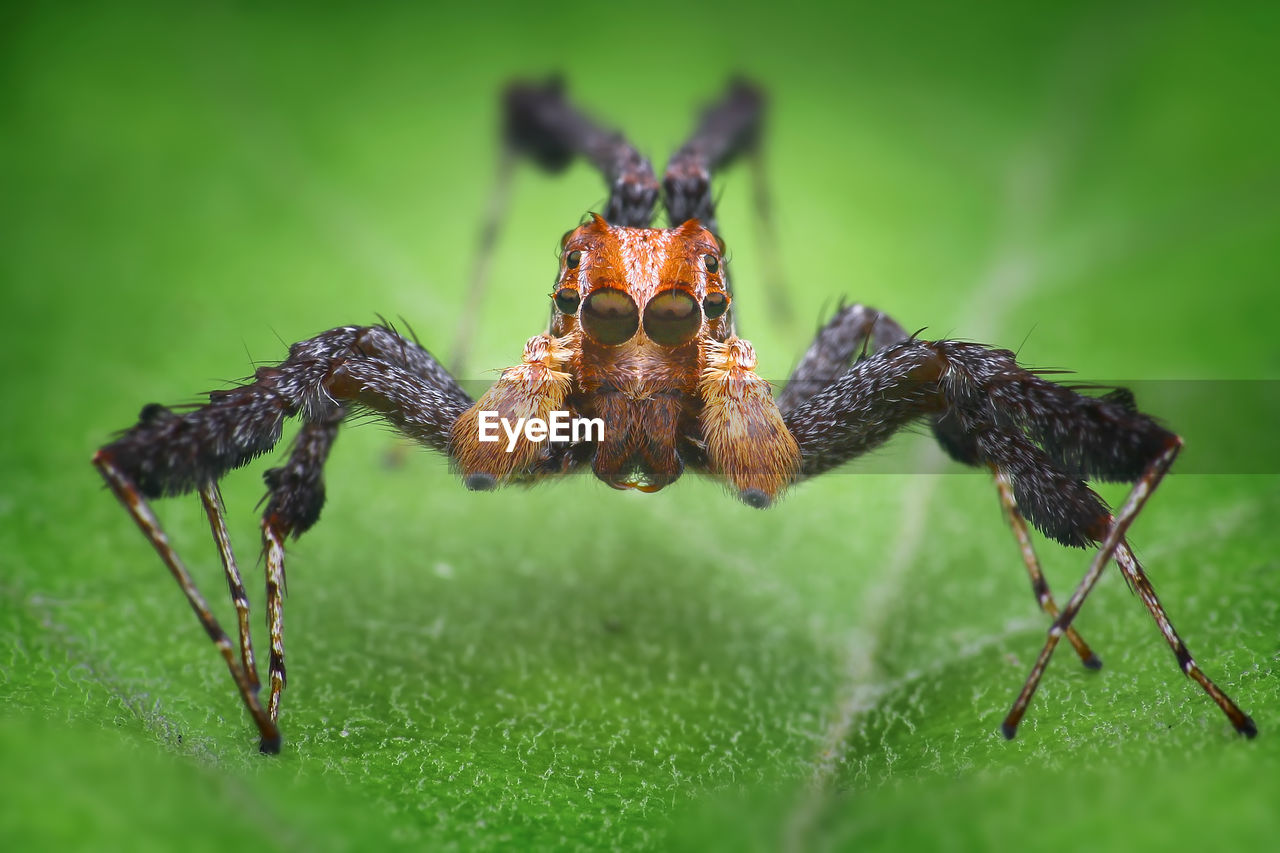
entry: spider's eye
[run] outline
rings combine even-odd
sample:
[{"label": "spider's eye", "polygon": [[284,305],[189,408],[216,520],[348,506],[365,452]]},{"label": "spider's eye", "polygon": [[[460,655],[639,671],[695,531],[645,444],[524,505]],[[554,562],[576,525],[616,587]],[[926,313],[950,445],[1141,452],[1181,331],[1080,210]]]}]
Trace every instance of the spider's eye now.
[{"label": "spider's eye", "polygon": [[586,333],[596,342],[608,346],[617,346],[631,339],[639,327],[639,311],[634,301],[626,292],[612,287],[595,289],[582,301],[581,322]]},{"label": "spider's eye", "polygon": [[719,292],[713,292],[708,294],[703,301],[703,311],[708,319],[716,319],[722,316],[726,311],[728,307],[729,301],[725,293]]},{"label": "spider's eye", "polygon": [[568,253],[566,257],[566,267],[569,269],[574,269],[578,267],[580,263],[582,252],[579,250],[575,250]]},{"label": "spider's eye", "polygon": [[568,287],[564,287],[557,291],[554,296],[554,301],[557,309],[563,314],[571,315],[576,314],[581,301],[579,293],[576,288]]},{"label": "spider's eye", "polygon": [[720,262],[716,256],[709,254],[703,256],[704,265],[707,271],[713,273],[719,272]]},{"label": "spider's eye", "polygon": [[702,317],[696,299],[685,291],[674,289],[655,295],[646,305],[643,322],[646,335],[660,346],[673,347],[687,343],[695,337],[702,324]]}]

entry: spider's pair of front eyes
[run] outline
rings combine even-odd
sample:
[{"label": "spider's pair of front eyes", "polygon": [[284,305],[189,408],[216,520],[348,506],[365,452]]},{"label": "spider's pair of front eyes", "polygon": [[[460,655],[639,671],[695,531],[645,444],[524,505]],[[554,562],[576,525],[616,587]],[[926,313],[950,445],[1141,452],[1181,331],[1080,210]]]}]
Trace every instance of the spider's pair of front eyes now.
[{"label": "spider's pair of front eyes", "polygon": [[[584,331],[595,342],[609,346],[619,345],[633,338],[641,324],[641,312],[630,294],[618,288],[603,287],[593,290],[583,301],[576,287],[566,286],[556,291],[553,297],[557,310],[566,315],[578,315]],[[647,337],[661,346],[674,347],[689,343],[697,334],[705,317],[709,320],[717,319],[726,312],[729,304],[728,296],[721,292],[708,293],[700,304],[690,293],[680,289],[669,289],[656,294],[644,307],[643,326]],[[719,270],[719,259],[712,255],[704,255],[704,267],[713,274]],[[581,261],[581,251],[572,251],[566,257],[566,268],[575,269]]]},{"label": "spider's pair of front eyes", "polygon": [[[640,310],[629,293],[616,288],[604,287],[591,291],[583,301],[575,287],[562,287],[554,296],[556,307],[563,314],[577,314],[584,331],[595,342],[609,346],[619,345],[633,338],[641,324]],[[716,319],[724,314],[729,304],[727,296],[719,292],[709,293],[701,304],[685,290],[673,289],[658,293],[644,306],[643,325],[647,337],[661,346],[674,347],[687,343],[697,336],[705,315],[707,319]]]}]

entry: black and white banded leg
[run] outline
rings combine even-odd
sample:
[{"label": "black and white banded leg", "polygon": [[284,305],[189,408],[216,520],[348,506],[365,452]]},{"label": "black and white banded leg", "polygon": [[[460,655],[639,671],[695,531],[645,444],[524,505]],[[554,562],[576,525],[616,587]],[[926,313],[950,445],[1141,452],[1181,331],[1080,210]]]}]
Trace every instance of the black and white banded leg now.
[{"label": "black and white banded leg", "polygon": [[[1055,620],[1060,616],[1060,610],[1052,594],[1034,549],[1027,523],[1017,506],[1010,479],[1004,472],[997,468],[993,468],[993,474],[1002,507],[1019,546],[1019,550],[1029,575],[1033,594],[1041,610]],[[1075,629],[1069,626],[1066,630],[1066,636],[1086,668],[1096,670],[1102,668],[1102,662]]]},{"label": "black and white banded leg", "polygon": [[1055,621],[1023,687],[1000,728],[1006,738],[1013,738],[1036,690],[1055,648],[1100,577],[1108,562],[1114,557],[1126,578],[1138,592],[1173,650],[1184,673],[1198,682],[1228,718],[1238,733],[1251,738],[1258,734],[1255,723],[1213,682],[1196,665],[1166,614],[1126,541],[1126,533],[1171,466],[1183,444],[1178,436],[1170,436],[1164,449],[1150,464],[1132,488],[1119,513],[1113,518],[1108,518],[1109,528],[1085,575]]}]

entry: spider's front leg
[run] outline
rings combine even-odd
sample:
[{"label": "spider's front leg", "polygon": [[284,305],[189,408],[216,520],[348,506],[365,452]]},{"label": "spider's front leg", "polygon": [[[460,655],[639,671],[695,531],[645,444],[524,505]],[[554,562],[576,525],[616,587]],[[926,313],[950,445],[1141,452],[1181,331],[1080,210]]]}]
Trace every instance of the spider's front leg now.
[{"label": "spider's front leg", "polygon": [[[925,417],[954,419],[953,428],[977,461],[991,466],[1006,477],[1014,499],[1037,528],[1063,544],[1076,547],[1100,546],[1084,578],[1052,624],[1046,642],[1001,730],[1012,738],[1052,654],[1108,562],[1114,557],[1128,580],[1140,594],[1184,672],[1204,689],[1242,735],[1256,735],[1255,723],[1200,670],[1174,628],[1127,543],[1125,534],[1174,460],[1182,440],[1137,410],[1128,392],[1115,392],[1100,398],[1084,397],[1018,366],[1011,352],[955,341],[909,340],[894,344],[855,365],[847,373],[788,412],[785,421],[800,445],[803,476],[816,475],[876,447],[907,423]],[[1088,478],[1135,483],[1127,500],[1115,516],[1083,480]]]},{"label": "spider's front leg", "polygon": [[[243,701],[260,731],[262,752],[278,752],[282,740],[277,723],[285,675],[283,632],[284,541],[305,531],[317,521],[324,499],[322,468],[342,418],[351,409],[362,407],[376,411],[404,434],[436,450],[447,451],[451,426],[472,401],[428,353],[385,327],[341,327],[291,347],[289,358],[275,367],[259,368],[252,383],[234,389],[212,393],[208,404],[180,414],[154,404],[145,408],[138,424],[98,451],[93,463],[175,577],[204,628],[222,654]],[[305,420],[286,465],[267,472],[268,496],[262,527],[270,640],[270,697],[265,710],[258,699],[259,684],[249,631],[249,605],[228,536],[216,484],[223,475],[270,449],[279,439],[284,419],[297,415]],[[219,624],[150,507],[148,499],[182,494],[199,490],[224,567],[239,622],[239,654]]]}]

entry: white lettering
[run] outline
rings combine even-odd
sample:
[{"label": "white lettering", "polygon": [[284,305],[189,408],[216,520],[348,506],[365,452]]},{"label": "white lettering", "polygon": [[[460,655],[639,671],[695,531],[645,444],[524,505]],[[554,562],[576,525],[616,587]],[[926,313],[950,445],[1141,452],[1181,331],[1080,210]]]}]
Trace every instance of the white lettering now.
[{"label": "white lettering", "polygon": [[526,418],[518,418],[513,428],[507,418],[501,418],[503,428],[506,433],[509,440],[506,450],[509,453],[513,451],[516,445],[517,440],[526,424]]},{"label": "white lettering", "polygon": [[557,410],[550,413],[551,417],[549,423],[550,428],[549,437],[551,441],[556,441],[563,442],[569,440],[570,436],[569,428],[570,424],[570,416],[569,412],[561,410]]},{"label": "white lettering", "polygon": [[540,443],[546,441],[561,442],[604,441],[604,419],[575,417],[569,411],[555,410],[549,413],[548,419],[519,417],[513,422],[491,410],[483,410],[478,413],[477,426],[477,439],[482,442],[495,442],[500,440],[498,426],[507,437],[506,452],[513,452],[522,436],[529,443]]},{"label": "white lettering", "polygon": [[572,441],[576,442],[585,441],[593,441],[602,442],[604,438],[604,421],[600,418],[574,418],[572,422]]},{"label": "white lettering", "polygon": [[489,410],[480,410],[478,420],[478,440],[481,442],[495,442],[499,440],[497,432],[498,426],[498,418],[496,412]]}]

